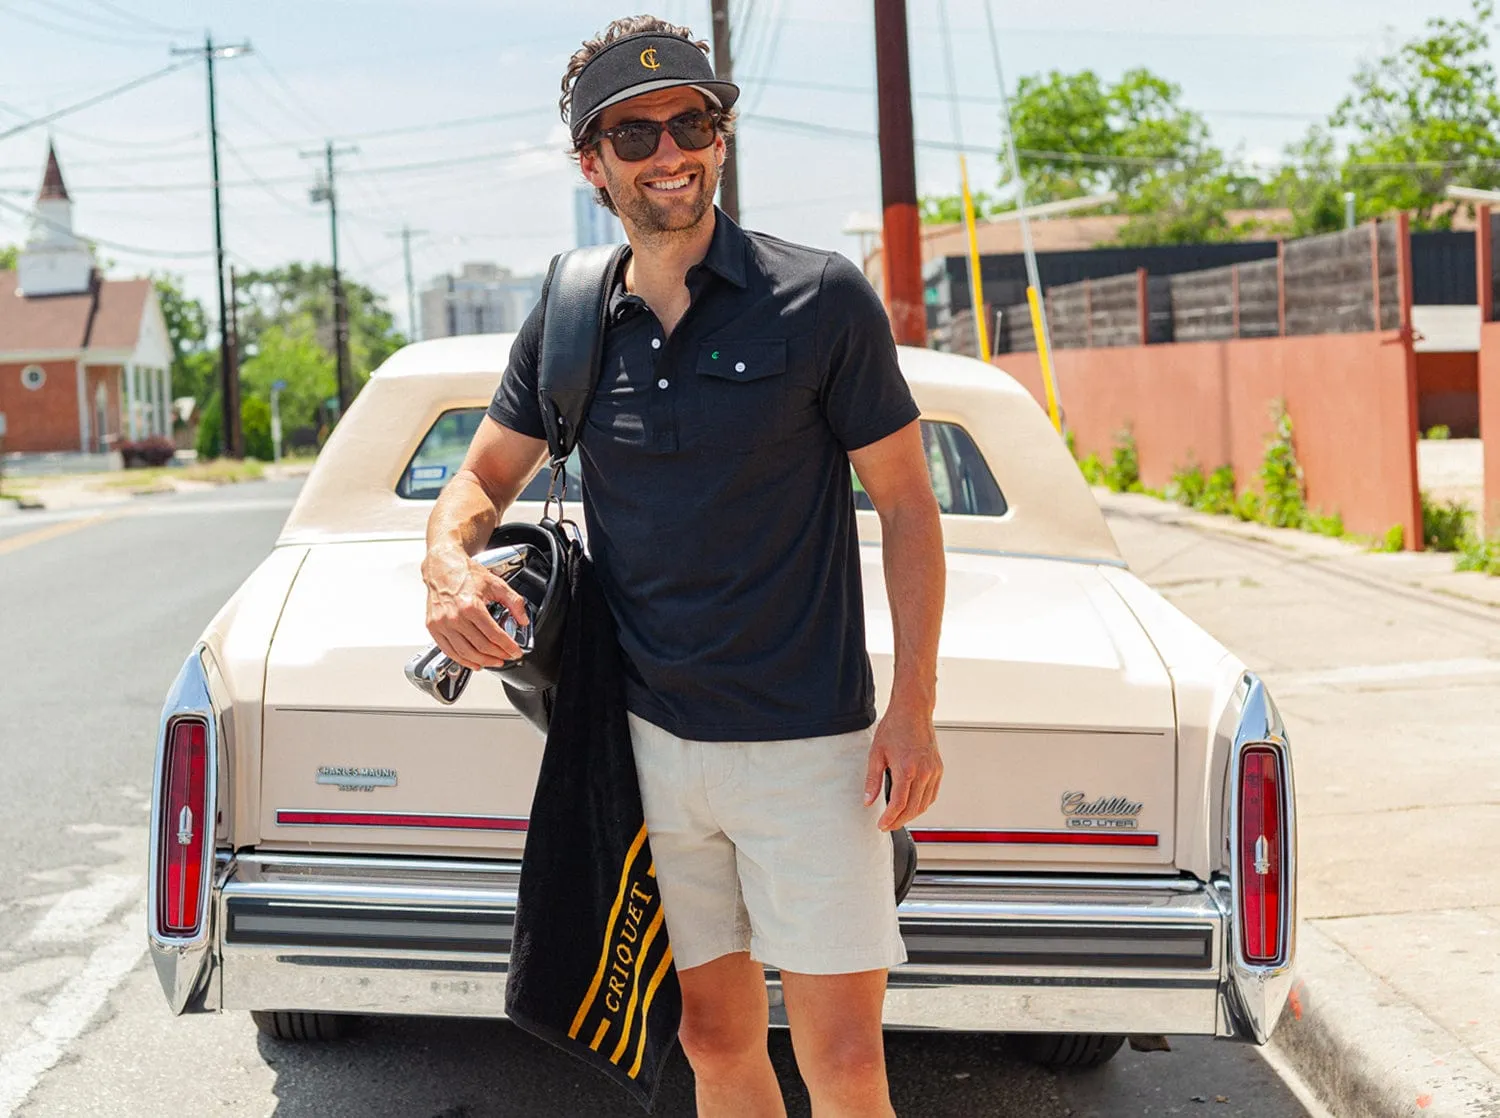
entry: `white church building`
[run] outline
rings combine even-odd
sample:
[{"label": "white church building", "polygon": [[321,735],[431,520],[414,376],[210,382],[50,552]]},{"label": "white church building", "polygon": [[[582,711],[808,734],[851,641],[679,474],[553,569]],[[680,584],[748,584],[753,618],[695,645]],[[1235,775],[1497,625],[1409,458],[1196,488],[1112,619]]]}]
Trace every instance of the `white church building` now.
[{"label": "white church building", "polygon": [[150,279],[106,280],[100,275],[90,246],[73,231],[72,206],[54,149],[50,149],[27,240],[14,271],[0,271],[0,413],[5,416],[4,452],[99,452],[111,450],[117,442],[171,434],[171,368],[173,352],[155,289]]}]

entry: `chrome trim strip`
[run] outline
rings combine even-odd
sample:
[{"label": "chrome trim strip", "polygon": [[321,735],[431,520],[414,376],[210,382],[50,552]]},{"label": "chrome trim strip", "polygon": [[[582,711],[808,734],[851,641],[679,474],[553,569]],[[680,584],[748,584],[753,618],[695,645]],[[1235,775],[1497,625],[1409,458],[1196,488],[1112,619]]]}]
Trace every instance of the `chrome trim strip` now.
[{"label": "chrome trim strip", "polygon": [[[1227,771],[1228,829],[1223,837],[1229,852],[1230,880],[1215,879],[1211,894],[1224,911],[1229,934],[1224,997],[1220,1034],[1264,1045],[1271,1036],[1290,991],[1294,961],[1297,908],[1296,802],[1290,745],[1281,716],[1263,682],[1253,672],[1245,672],[1237,693],[1243,699]],[[1269,746],[1277,756],[1284,794],[1285,830],[1284,840],[1285,870],[1281,899],[1281,939],[1278,964],[1256,964],[1245,961],[1237,907],[1244,871],[1239,850],[1240,802],[1238,787],[1245,749],[1254,746]]]},{"label": "chrome trim strip", "polygon": [[[312,827],[341,826],[410,829],[489,830],[521,833],[527,830],[530,821],[525,817],[480,814],[390,810],[312,809],[278,808],[275,813],[276,825],[283,827],[301,826]],[[300,820],[284,817],[301,815],[324,817],[316,820]],[[371,817],[379,818],[380,822],[365,822],[359,820]],[[392,822],[393,819],[422,820],[417,822]],[[428,822],[424,820],[452,820],[456,822]]]},{"label": "chrome trim strip", "polygon": [[[1208,886],[1183,876],[920,873],[900,913],[913,960],[892,972],[885,1019],[889,1027],[1001,1031],[1214,1033],[1224,984],[1225,911]],[[519,864],[512,861],[246,853],[215,892],[224,1007],[238,1009],[298,1009],[353,1013],[504,1015],[505,944],[516,902]],[[449,924],[488,929],[467,945],[446,938]],[[930,947],[946,952],[942,960],[923,961]],[[1100,966],[1100,949],[1114,950],[1112,959]]]},{"label": "chrome trim strip", "polygon": [[148,944],[155,968],[173,1014],[218,1009],[218,991],[213,981],[216,952],[210,950],[215,934],[213,897],[229,868],[216,856],[204,858],[200,891],[199,931],[191,936],[172,934],[159,927],[159,904],[164,768],[169,732],[178,720],[190,717],[201,718],[206,724],[205,760],[206,766],[205,818],[198,826],[211,845],[217,831],[221,728],[210,696],[202,644],[188,656],[170,690],[159,721],[152,792],[149,845],[147,916]]},{"label": "chrome trim strip", "polygon": [[[1060,846],[1151,847],[1158,847],[1160,840],[1159,833],[1125,829],[1116,831],[1102,829],[1006,828],[914,827],[910,831],[915,842],[939,845],[1037,845]],[[938,838],[933,835],[1007,836],[1008,837]]]}]

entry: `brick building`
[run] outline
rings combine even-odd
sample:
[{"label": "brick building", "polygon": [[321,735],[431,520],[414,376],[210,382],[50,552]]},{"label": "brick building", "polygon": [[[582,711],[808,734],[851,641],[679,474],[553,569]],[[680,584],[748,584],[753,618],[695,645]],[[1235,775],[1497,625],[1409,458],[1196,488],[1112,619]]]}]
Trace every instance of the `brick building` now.
[{"label": "brick building", "polygon": [[6,416],[5,452],[104,452],[121,440],[171,434],[171,345],[155,290],[149,279],[107,280],[99,274],[90,246],[73,232],[72,206],[54,151],[50,151],[29,234],[14,272],[0,271],[0,413]]}]

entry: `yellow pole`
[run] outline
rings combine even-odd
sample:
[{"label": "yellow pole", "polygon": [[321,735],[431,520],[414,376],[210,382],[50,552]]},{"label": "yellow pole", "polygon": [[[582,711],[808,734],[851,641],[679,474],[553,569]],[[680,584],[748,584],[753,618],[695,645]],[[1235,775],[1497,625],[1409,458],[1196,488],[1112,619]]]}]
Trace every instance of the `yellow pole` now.
[{"label": "yellow pole", "polygon": [[1037,289],[1033,286],[1027,286],[1027,297],[1030,309],[1035,339],[1043,376],[1049,413],[1054,428],[1061,434],[1062,428],[1051,364],[1042,307]]},{"label": "yellow pole", "polygon": [[969,245],[969,274],[971,293],[971,302],[976,324],[977,356],[987,363],[992,359],[984,310],[980,259],[975,216],[970,190],[965,156],[961,153],[959,157],[961,174],[962,198]]}]

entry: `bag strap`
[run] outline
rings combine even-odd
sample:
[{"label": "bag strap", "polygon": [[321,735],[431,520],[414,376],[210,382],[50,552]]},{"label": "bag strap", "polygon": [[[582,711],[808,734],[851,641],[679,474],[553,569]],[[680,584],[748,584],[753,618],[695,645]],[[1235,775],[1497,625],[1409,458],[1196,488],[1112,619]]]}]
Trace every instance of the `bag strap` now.
[{"label": "bag strap", "polygon": [[614,278],[627,245],[605,245],[572,250],[554,258],[543,292],[543,332],[538,380],[540,407],[555,478],[578,441],[583,422],[597,388],[603,349],[604,319]]}]

